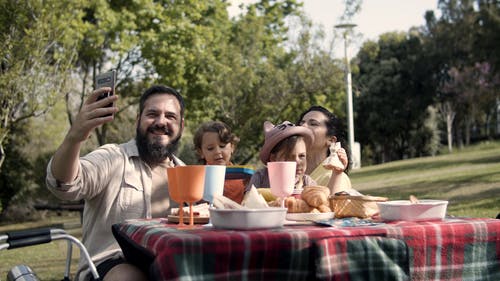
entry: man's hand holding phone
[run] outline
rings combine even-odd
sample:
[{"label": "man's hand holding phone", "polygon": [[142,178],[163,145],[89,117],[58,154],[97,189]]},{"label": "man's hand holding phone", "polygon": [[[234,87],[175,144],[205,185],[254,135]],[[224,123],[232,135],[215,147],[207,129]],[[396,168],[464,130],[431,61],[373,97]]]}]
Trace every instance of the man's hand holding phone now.
[{"label": "man's hand holding phone", "polygon": [[[107,88],[105,92],[101,92],[99,96],[97,97],[96,101],[99,101],[107,98],[113,95],[114,95],[115,91],[116,81],[116,72],[117,71],[114,70],[107,72],[97,75],[95,79],[95,89],[98,90],[102,88]],[[115,103],[108,103],[103,105],[103,107],[113,107]],[[110,116],[108,115],[103,115],[106,116]]]},{"label": "man's hand holding phone", "polygon": [[82,142],[88,139],[92,130],[103,124],[111,121],[114,119],[114,115],[118,110],[118,108],[113,106],[109,107],[108,104],[115,104],[118,99],[118,95],[110,95],[100,100],[97,100],[99,96],[103,95],[111,90],[109,87],[104,87],[93,91],[85,101],[76,117],[75,118],[73,123],[67,136],[69,142],[73,143],[78,142]]},{"label": "man's hand holding phone", "polygon": [[117,111],[115,104],[119,96],[113,94],[109,94],[112,90],[108,87],[103,87],[93,91],[91,95],[88,99],[88,101],[94,110],[94,115],[93,113],[94,118],[107,117],[112,117]]}]

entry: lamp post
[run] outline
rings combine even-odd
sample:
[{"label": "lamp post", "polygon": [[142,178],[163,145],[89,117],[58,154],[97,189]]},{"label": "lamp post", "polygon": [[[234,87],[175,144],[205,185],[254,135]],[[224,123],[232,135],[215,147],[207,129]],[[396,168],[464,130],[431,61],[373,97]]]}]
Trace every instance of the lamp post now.
[{"label": "lamp post", "polygon": [[348,53],[348,42],[347,38],[348,32],[352,30],[356,25],[351,23],[346,23],[333,26],[336,28],[343,30],[344,45],[345,65],[345,74],[346,86],[347,104],[348,138],[349,148],[353,157],[353,168],[359,168],[360,164],[357,153],[355,152],[354,145],[354,134],[353,111],[352,84],[351,77],[351,71],[349,58]]}]

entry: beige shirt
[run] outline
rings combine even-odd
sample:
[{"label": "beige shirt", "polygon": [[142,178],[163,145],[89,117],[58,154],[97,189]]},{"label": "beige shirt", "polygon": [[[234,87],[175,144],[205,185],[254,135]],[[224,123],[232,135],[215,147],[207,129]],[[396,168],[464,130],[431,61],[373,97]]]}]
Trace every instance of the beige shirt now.
[{"label": "beige shirt", "polygon": [[[140,159],[135,139],[123,144],[107,144],[80,158],[80,167],[77,178],[71,183],[58,183],[51,172],[51,160],[48,165],[46,182],[49,190],[61,199],[74,201],[84,199],[85,203],[82,230],[82,241],[96,265],[109,258],[121,255],[121,249],[112,234],[111,229],[112,225],[128,219],[149,218],[153,217],[153,210],[152,203],[170,200],[161,197],[168,194],[166,170],[163,178],[157,169],[154,174],[150,167]],[[155,215],[167,216],[171,203],[163,204],[159,203],[155,206]],[[165,166],[186,165],[174,155],[174,163],[167,162]],[[85,273],[79,276],[85,276],[87,272],[85,259],[80,259],[79,272],[84,269]],[[152,188],[155,181],[156,188]],[[159,177],[153,176],[158,173]],[[164,191],[160,189],[163,185]]]}]

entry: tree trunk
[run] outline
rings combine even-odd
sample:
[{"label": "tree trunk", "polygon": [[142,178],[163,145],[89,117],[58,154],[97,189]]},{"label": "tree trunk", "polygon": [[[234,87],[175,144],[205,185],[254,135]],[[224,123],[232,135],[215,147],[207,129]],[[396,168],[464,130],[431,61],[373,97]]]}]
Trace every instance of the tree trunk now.
[{"label": "tree trunk", "polygon": [[5,159],[5,153],[3,145],[0,142],[0,173],[2,169],[1,168],[3,163]]},{"label": "tree trunk", "polygon": [[465,123],[465,145],[468,146],[470,145],[471,134],[472,122],[471,118],[466,118]]},{"label": "tree trunk", "polygon": [[443,102],[438,108],[438,110],[441,116],[446,120],[447,134],[447,141],[449,153],[451,153],[453,149],[453,136],[452,132],[454,119],[456,114],[455,110],[453,110],[452,105],[450,102]]},{"label": "tree trunk", "polygon": [[447,140],[449,153],[452,153],[453,148],[452,146],[453,138],[452,131],[453,121],[455,116],[455,112],[447,112],[446,116],[447,132]]}]

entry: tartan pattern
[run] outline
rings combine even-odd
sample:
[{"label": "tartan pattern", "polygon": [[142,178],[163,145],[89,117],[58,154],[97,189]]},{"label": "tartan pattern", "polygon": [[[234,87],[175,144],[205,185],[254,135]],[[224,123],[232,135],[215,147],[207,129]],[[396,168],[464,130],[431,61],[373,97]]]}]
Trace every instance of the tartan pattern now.
[{"label": "tartan pattern", "polygon": [[243,231],[221,230],[197,226],[191,229],[178,229],[176,225],[161,224],[159,220],[137,220],[118,224],[119,234],[127,236],[141,246],[150,250],[155,257],[151,270],[154,280],[500,280],[500,220],[490,219],[448,219],[444,221],[422,222],[397,222],[375,226],[351,227],[340,228],[311,226],[292,226],[276,229]]},{"label": "tartan pattern", "polygon": [[447,223],[429,222],[412,223],[408,222],[400,222],[387,229],[387,237],[403,238],[410,249],[410,264],[412,280],[500,280],[500,220],[490,219],[448,219]]},{"label": "tartan pattern", "polygon": [[409,250],[404,241],[398,239],[368,236],[362,237],[352,237],[348,239],[344,236],[321,240],[318,244],[319,248],[319,264],[316,273],[319,280],[358,280],[369,281],[382,280],[386,281],[393,280],[409,280]]}]

